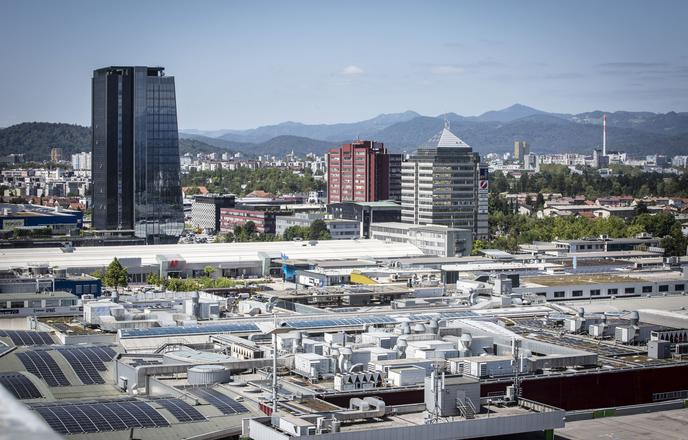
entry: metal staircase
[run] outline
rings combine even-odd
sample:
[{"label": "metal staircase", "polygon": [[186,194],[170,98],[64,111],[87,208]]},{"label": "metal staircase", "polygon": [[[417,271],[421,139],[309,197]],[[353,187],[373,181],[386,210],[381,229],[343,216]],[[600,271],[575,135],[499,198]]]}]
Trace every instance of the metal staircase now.
[{"label": "metal staircase", "polygon": [[456,405],[460,412],[462,416],[466,419],[475,419],[476,409],[475,407],[469,398],[465,398],[465,401],[461,399],[456,399]]}]

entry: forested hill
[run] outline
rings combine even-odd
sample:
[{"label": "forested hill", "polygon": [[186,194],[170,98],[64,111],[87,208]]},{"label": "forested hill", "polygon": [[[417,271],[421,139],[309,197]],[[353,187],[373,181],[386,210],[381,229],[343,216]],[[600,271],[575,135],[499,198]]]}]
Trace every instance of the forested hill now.
[{"label": "forested hill", "polygon": [[[26,160],[35,161],[49,160],[51,148],[58,147],[63,149],[63,158],[68,158],[72,154],[91,150],[91,128],[83,126],[63,123],[27,122],[0,129],[0,155],[5,156],[14,153],[24,153]],[[195,153],[200,152],[225,152],[233,150],[208,144],[195,139],[180,138],[179,142],[181,155],[187,152]]]}]

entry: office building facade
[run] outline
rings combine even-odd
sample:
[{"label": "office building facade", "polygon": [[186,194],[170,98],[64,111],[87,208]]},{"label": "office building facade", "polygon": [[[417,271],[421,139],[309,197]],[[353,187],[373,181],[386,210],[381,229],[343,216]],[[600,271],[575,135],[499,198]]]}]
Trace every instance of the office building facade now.
[{"label": "office building facade", "polygon": [[252,209],[243,206],[232,208],[220,208],[220,232],[233,232],[236,226],[244,226],[250,221],[254,223],[257,232],[263,234],[275,234],[276,228],[276,211],[271,211]]},{"label": "office building facade", "polygon": [[383,144],[379,142],[359,140],[330,150],[327,155],[328,175],[328,203],[337,203],[350,201],[365,202],[384,200],[389,199],[390,181],[390,170],[389,155]]},{"label": "office building facade", "polygon": [[488,199],[488,175],[486,166],[481,166],[479,154],[445,127],[442,131],[417,150],[402,166],[401,221],[405,223],[442,225],[454,228],[468,229],[473,232],[474,238],[481,239],[487,238],[489,232],[487,207]]},{"label": "office building facade", "polygon": [[401,168],[404,156],[403,154],[389,154],[389,194],[388,199],[398,202],[401,202]]},{"label": "office building facade", "polygon": [[93,226],[95,230],[129,230],[150,243],[174,241],[183,232],[184,223],[180,175],[180,169],[174,77],[165,76],[163,67],[109,67],[95,70],[92,81],[92,134]]},{"label": "office building facade", "polygon": [[530,151],[528,143],[525,141],[514,141],[514,161],[519,163],[523,163],[525,156],[529,154]]},{"label": "office building facade", "polygon": [[465,229],[460,229],[437,225],[414,225],[406,223],[390,222],[374,223],[370,225],[370,238],[388,242],[409,243],[419,248],[424,254],[443,257],[469,256],[472,248],[472,231]]},{"label": "office building facade", "polygon": [[378,222],[399,222],[401,218],[401,207],[398,203],[388,200],[386,201],[364,202],[347,202],[328,204],[327,209],[328,213],[335,219],[342,219],[355,221],[360,224],[360,238],[369,238],[371,224]]},{"label": "office building facade", "polygon": [[235,196],[231,194],[208,194],[206,195],[196,195],[193,201],[191,211],[191,221],[193,226],[203,228],[206,233],[213,234],[217,233],[220,229],[220,212],[222,208],[231,208],[235,206]]}]

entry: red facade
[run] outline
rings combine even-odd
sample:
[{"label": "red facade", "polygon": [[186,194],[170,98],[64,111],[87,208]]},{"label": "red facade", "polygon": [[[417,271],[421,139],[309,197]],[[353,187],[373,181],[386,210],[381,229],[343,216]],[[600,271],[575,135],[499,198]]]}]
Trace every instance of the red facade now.
[{"label": "red facade", "polygon": [[336,203],[349,201],[366,202],[389,199],[389,186],[390,182],[389,169],[389,155],[383,144],[378,142],[360,140],[343,145],[339,148],[331,149],[328,153],[328,203]]},{"label": "red facade", "polygon": [[220,208],[220,232],[229,232],[233,231],[235,226],[244,226],[248,221],[252,221],[256,225],[256,230],[260,233],[264,233],[275,234],[275,212],[268,211],[252,210],[236,208]]}]

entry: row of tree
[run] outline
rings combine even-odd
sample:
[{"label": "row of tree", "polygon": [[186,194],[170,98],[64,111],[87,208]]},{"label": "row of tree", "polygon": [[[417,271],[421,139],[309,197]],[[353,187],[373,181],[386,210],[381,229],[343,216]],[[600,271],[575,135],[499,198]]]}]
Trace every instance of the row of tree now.
[{"label": "row of tree", "polygon": [[[163,278],[156,274],[150,274],[147,279],[148,283],[165,289],[171,291],[190,291],[201,290],[211,288],[229,288],[234,287],[240,283],[238,281],[225,277],[220,277],[212,278],[217,269],[211,266],[205,266],[201,277],[184,279],[176,278]],[[104,286],[116,289],[128,286],[128,271],[115,257],[105,270],[98,270],[91,275],[101,279]]]},{"label": "row of tree", "polygon": [[288,169],[268,168],[251,169],[242,167],[234,170],[228,170],[224,169],[212,171],[193,171],[183,176],[182,181],[183,186],[197,187],[206,186],[209,191],[217,193],[230,193],[241,196],[256,190],[261,190],[275,194],[282,194],[315,191],[324,189],[326,183],[321,179],[316,180],[309,169],[304,170],[303,175],[299,175]]},{"label": "row of tree", "polygon": [[526,173],[518,178],[498,172],[492,173],[490,177],[490,188],[493,193],[512,192],[560,193],[566,196],[573,196],[585,194],[588,199],[613,195],[629,195],[639,198],[650,196],[683,197],[688,197],[688,173],[677,175],[673,174],[647,173],[636,167],[622,166],[612,166],[613,176],[602,177],[594,168],[584,168],[580,174],[571,172],[568,167],[561,165],[542,165],[539,173],[530,175]]},{"label": "row of tree", "polygon": [[314,220],[309,227],[294,226],[287,228],[282,236],[273,234],[259,233],[254,222],[249,221],[242,225],[235,226],[234,231],[218,234],[217,241],[227,243],[279,241],[292,241],[299,238],[305,240],[325,240],[332,239],[326,224],[323,220]]},{"label": "row of tree", "polygon": [[[686,255],[686,248],[688,244],[688,237],[683,235],[681,224],[674,216],[668,213],[662,213],[654,215],[645,213],[635,216],[633,220],[627,221],[617,217],[599,218],[592,219],[581,217],[552,217],[540,218],[508,212],[508,208],[491,210],[490,219],[490,229],[492,240],[488,242],[478,240],[474,243],[473,252],[477,253],[481,248],[493,248],[511,251],[517,250],[519,244],[524,244],[536,241],[552,241],[556,239],[575,239],[605,235],[612,238],[631,237],[644,232],[661,239],[661,245],[665,250],[666,256],[675,256]],[[503,200],[497,204],[503,205]]]}]

